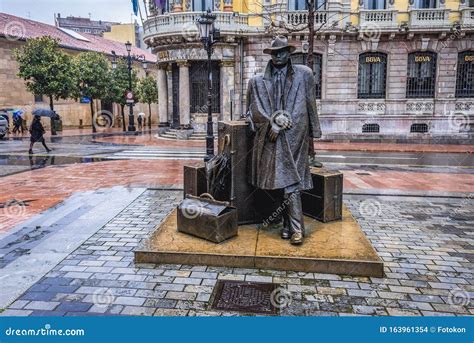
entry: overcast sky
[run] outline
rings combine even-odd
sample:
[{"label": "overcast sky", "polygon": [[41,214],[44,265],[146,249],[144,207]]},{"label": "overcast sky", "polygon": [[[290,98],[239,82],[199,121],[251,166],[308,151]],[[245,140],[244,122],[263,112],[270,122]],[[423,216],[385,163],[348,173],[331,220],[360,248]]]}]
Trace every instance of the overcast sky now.
[{"label": "overcast sky", "polygon": [[[131,0],[0,0],[0,11],[17,16],[54,25],[54,14],[59,13],[64,17],[69,15],[85,17],[90,17],[95,20],[114,21],[124,23],[130,23],[133,14]],[[140,0],[143,11],[143,2]]]}]

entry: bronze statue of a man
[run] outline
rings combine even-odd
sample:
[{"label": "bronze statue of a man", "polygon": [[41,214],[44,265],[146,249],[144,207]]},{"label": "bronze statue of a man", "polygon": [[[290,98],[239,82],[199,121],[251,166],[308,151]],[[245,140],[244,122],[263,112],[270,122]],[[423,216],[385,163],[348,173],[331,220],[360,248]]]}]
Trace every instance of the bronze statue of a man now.
[{"label": "bronze statue of a man", "polygon": [[264,53],[271,55],[271,59],[268,63],[263,75],[258,75],[252,78],[249,82],[247,93],[247,103],[249,116],[253,124],[255,132],[249,173],[250,177],[249,182],[256,187],[265,190],[283,190],[283,198],[281,206],[283,213],[283,228],[281,234],[282,239],[290,239],[290,243],[297,245],[303,243],[304,233],[304,223],[300,191],[313,188],[309,165],[309,145],[310,137],[318,138],[322,135],[316,109],[316,103],[314,79],[312,70],[306,66],[292,64],[290,58],[291,53],[295,51],[295,47],[288,44],[287,37],[277,37],[271,42],[271,47],[264,49]]}]

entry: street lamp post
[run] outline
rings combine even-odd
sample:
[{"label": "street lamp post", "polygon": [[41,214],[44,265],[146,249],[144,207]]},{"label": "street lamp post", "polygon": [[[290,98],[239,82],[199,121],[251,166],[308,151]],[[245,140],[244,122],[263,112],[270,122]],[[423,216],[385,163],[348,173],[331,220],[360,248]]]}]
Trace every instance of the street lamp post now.
[{"label": "street lamp post", "polygon": [[208,116],[207,121],[206,150],[206,156],[203,161],[209,161],[214,155],[214,135],[213,130],[212,107],[212,66],[211,59],[213,50],[213,46],[216,42],[220,34],[219,30],[214,27],[214,23],[216,16],[212,14],[210,10],[209,10],[197,20],[197,24],[200,38],[204,46],[204,48],[207,52],[208,62],[207,66],[208,70],[208,79],[207,86],[208,90],[207,103]]},{"label": "street lamp post", "polygon": [[[128,40],[125,45],[127,52],[127,56],[125,56],[127,63],[129,89],[127,90],[133,95],[132,84],[132,67],[134,59],[141,62],[146,74],[147,74],[147,69],[148,67],[145,55],[134,56],[136,55],[131,55],[132,45]],[[134,103],[133,99],[127,99],[129,107],[129,120],[128,131],[132,131],[132,132],[136,131],[134,123],[134,116],[133,109]],[[112,68],[115,69],[117,68],[117,56],[115,52],[116,51],[112,51]],[[125,131],[125,125],[124,128]]]},{"label": "street lamp post", "polygon": [[[132,45],[128,40],[125,44],[127,52],[127,65],[128,69],[129,87],[129,91],[132,92],[132,60],[131,51]],[[134,123],[133,102],[129,101],[129,120],[128,131],[136,131],[136,129]]]}]

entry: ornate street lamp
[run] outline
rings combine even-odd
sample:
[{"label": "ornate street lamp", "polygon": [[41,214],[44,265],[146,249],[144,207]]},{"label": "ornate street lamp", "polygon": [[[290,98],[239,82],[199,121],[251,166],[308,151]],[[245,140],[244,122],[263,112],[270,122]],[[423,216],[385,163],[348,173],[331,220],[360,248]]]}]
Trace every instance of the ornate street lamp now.
[{"label": "ornate street lamp", "polygon": [[[129,91],[133,93],[132,90],[132,62],[133,62],[131,54],[132,45],[128,40],[125,44],[125,45],[127,52],[127,63],[128,69],[129,87]],[[136,131],[134,124],[133,102],[131,100],[129,103],[129,120],[128,131]]]},{"label": "ornate street lamp", "polygon": [[212,107],[212,68],[211,59],[213,47],[220,35],[219,30],[214,27],[214,23],[216,16],[212,14],[210,10],[209,10],[197,20],[197,25],[200,38],[204,46],[204,48],[207,52],[208,62],[208,87],[207,105],[208,113],[206,143],[206,156],[204,161],[209,161],[214,155],[214,137],[213,130]]},{"label": "ornate street lamp", "polygon": [[[125,45],[127,52],[127,56],[123,57],[124,56],[118,56],[121,58],[126,58],[127,62],[129,88],[127,93],[129,92],[133,94],[132,85],[132,66],[134,60],[141,62],[146,74],[148,66],[145,55],[141,55],[137,56],[135,55],[131,55],[132,45],[128,40]],[[129,107],[129,122],[128,131],[136,131],[134,123],[134,116],[133,109],[134,103],[133,99],[127,99]],[[112,57],[112,68],[116,69],[118,64],[117,61],[117,57],[115,51],[111,51]]]}]

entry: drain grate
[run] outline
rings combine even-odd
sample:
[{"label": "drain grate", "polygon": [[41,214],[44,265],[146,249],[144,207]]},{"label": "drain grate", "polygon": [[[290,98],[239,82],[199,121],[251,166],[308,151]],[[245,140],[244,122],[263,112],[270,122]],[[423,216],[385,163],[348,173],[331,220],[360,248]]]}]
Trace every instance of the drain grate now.
[{"label": "drain grate", "polygon": [[276,315],[279,313],[279,309],[273,305],[272,300],[273,292],[279,288],[279,284],[246,282],[225,280],[218,280],[215,287],[214,293],[214,297],[211,308],[219,310],[230,311],[234,311],[259,314],[272,315]]}]

